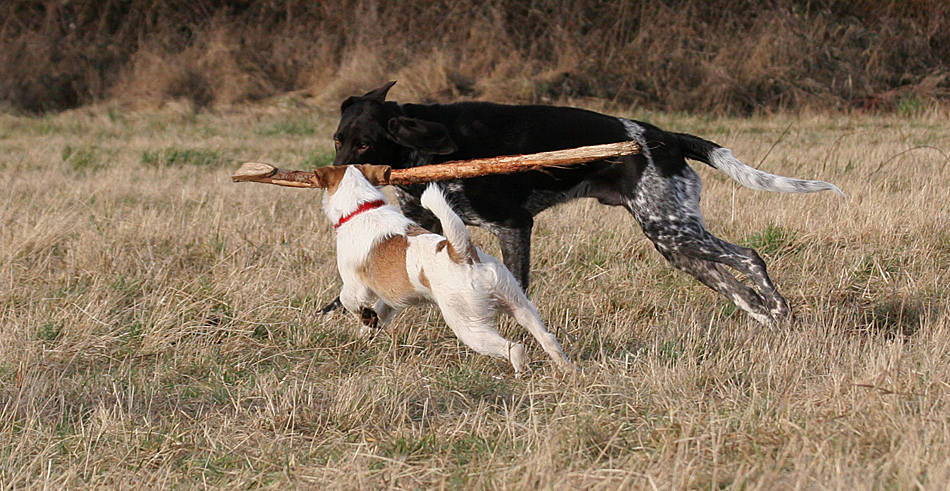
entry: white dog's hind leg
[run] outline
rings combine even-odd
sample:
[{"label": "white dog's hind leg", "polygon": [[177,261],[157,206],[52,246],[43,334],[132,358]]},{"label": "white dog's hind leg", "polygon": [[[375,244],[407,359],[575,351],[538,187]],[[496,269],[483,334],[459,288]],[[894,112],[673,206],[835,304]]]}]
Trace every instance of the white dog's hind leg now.
[{"label": "white dog's hind leg", "polygon": [[510,342],[499,334],[493,323],[493,312],[489,309],[488,315],[472,315],[459,309],[440,303],[439,306],[446,322],[456,336],[465,344],[478,353],[508,360],[512,365],[517,375],[520,374],[526,361],[526,356],[523,344]]},{"label": "white dog's hind leg", "polygon": [[566,372],[571,373],[576,372],[576,367],[572,364],[563,351],[555,335],[549,332],[545,327],[539,313],[520,288],[512,275],[508,273],[506,278],[502,278],[501,284],[496,285],[495,293],[500,297],[499,299],[502,306],[516,321],[530,332],[559,367]]}]

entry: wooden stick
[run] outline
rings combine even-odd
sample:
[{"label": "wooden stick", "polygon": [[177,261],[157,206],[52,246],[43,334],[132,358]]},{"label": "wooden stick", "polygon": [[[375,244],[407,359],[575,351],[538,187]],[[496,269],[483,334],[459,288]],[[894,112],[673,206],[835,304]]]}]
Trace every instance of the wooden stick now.
[{"label": "wooden stick", "polygon": [[[525,155],[506,156],[460,161],[452,161],[439,164],[392,170],[388,181],[378,185],[392,184],[398,185],[467,178],[499,174],[508,174],[552,167],[567,166],[639,153],[641,149],[638,143],[631,141],[591,146]],[[279,169],[269,164],[248,162],[242,165],[232,176],[233,182],[261,182],[294,187],[314,187],[311,178],[314,174],[306,171],[291,171]]]},{"label": "wooden stick", "polygon": [[604,159],[634,154],[640,152],[640,147],[634,140],[618,143],[590,146],[525,155],[506,156],[462,161],[454,161],[438,164],[393,170],[390,177],[390,184],[409,184],[475,177],[497,174],[508,174],[559,166],[569,166]]},{"label": "wooden stick", "polygon": [[291,171],[279,169],[269,164],[264,163],[246,162],[237,170],[231,176],[233,182],[258,182],[274,184],[284,186],[309,188],[314,186],[310,179],[314,176],[313,172],[299,171]]}]

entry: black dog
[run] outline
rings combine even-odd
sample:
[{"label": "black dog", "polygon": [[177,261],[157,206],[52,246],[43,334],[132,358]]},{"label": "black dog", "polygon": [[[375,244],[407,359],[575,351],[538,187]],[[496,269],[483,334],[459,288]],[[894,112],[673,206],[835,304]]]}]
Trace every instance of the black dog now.
[{"label": "black dog", "polygon": [[[351,97],[341,104],[342,117],[334,138],[337,153],[333,165],[368,163],[404,168],[448,161],[532,153],[631,140],[639,141],[643,149],[641,154],[541,172],[488,176],[448,182],[442,186],[452,205],[467,224],[488,228],[499,240],[504,262],[525,289],[528,285],[530,241],[534,215],[552,206],[579,197],[594,197],[604,204],[625,207],[635,218],[646,235],[673,266],[688,273],[726,297],[761,323],[772,324],[791,317],[789,307],[770,279],[764,262],[754,250],[728,243],[707,232],[699,208],[701,181],[685,159],[697,160],[718,169],[747,187],[760,190],[800,193],[830,190],[843,194],[833,183],[786,178],[762,172],[739,162],[727,148],[691,135],[667,132],[651,125],[575,108],[467,102],[444,105],[398,104],[384,100],[394,81],[364,95]],[[419,205],[422,185],[397,186],[397,194],[403,213],[427,228],[438,232],[438,220]],[[755,290],[737,280],[724,266],[737,270],[752,280]]]}]

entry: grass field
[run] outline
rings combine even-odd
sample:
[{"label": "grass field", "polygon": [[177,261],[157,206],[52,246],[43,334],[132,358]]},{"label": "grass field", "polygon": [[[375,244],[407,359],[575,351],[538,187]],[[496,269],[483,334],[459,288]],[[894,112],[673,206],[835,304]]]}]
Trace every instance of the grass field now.
[{"label": "grass field", "polygon": [[[668,489],[948,489],[950,470],[950,322],[947,314],[950,255],[950,129],[943,114],[706,119],[672,114],[629,114],[671,129],[698,134],[733,148],[740,159],[773,173],[835,182],[850,196],[769,194],[747,190],[699,163],[708,225],[715,235],[758,248],[799,317],[795,326],[767,330],[690,278],[669,268],[625,212],[581,200],[543,213],[536,222],[532,296],[546,322],[585,373],[576,379],[561,377],[531,338],[532,374],[516,380],[507,364],[475,354],[458,343],[431,307],[401,313],[388,333],[370,341],[357,337],[355,317],[314,313],[338,290],[331,229],[319,207],[320,192],[229,182],[229,174],[243,160],[262,160],[300,169],[328,163],[337,115],[288,99],[264,105],[198,113],[174,104],[153,112],[128,112],[116,106],[93,107],[40,118],[0,115],[0,483],[0,489]],[[484,231],[473,230],[477,243],[496,254],[498,246]],[[505,334],[521,339],[526,333],[505,320]]]}]

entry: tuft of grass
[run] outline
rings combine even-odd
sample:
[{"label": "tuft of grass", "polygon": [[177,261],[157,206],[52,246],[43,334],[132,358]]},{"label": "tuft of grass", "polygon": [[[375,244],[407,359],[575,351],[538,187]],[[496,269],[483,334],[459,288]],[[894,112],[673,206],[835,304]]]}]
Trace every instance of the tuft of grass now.
[{"label": "tuft of grass", "polygon": [[290,135],[297,136],[311,136],[316,134],[318,127],[312,120],[296,120],[294,121],[282,121],[275,123],[254,127],[253,134],[261,136]]},{"label": "tuft of grass", "polygon": [[63,327],[62,324],[51,321],[46,321],[40,325],[40,326],[36,331],[36,337],[40,340],[49,343],[54,343],[60,339],[63,331]]},{"label": "tuft of grass", "polygon": [[101,159],[99,153],[99,149],[95,146],[88,145],[76,148],[70,145],[65,145],[61,153],[62,161],[74,172],[83,174],[88,173],[93,173],[105,167],[105,163]]},{"label": "tuft of grass", "polygon": [[331,152],[310,152],[299,165],[302,170],[310,170],[329,165],[332,163],[335,157],[335,153]]},{"label": "tuft of grass", "polygon": [[907,117],[912,117],[917,115],[924,111],[927,107],[927,103],[922,99],[915,95],[910,95],[900,99],[896,107],[897,114]]},{"label": "tuft of grass", "polygon": [[232,160],[223,156],[219,151],[193,148],[183,148],[175,146],[159,150],[143,150],[140,162],[144,165],[151,167],[181,167],[185,166],[208,167],[218,167],[231,164]]},{"label": "tuft of grass", "polygon": [[797,243],[797,235],[795,231],[773,224],[769,224],[760,232],[755,233],[747,237],[741,244],[754,249],[759,253],[771,256],[794,254],[802,249],[802,245]]},{"label": "tuft of grass", "polygon": [[[377,454],[389,459],[405,462],[412,462],[420,460],[425,457],[438,451],[436,447],[442,447],[439,444],[439,438],[431,433],[420,437],[406,436],[401,435],[390,441],[382,442]],[[385,467],[385,461],[381,461],[377,463],[377,468]]]}]

